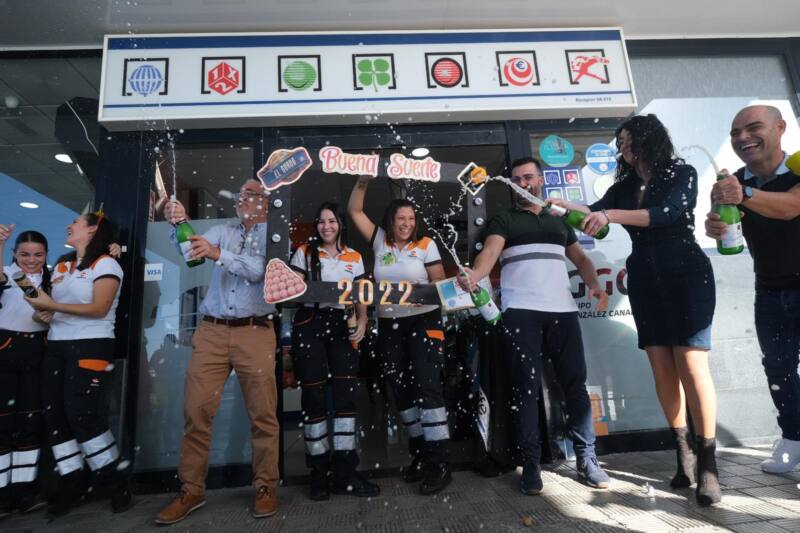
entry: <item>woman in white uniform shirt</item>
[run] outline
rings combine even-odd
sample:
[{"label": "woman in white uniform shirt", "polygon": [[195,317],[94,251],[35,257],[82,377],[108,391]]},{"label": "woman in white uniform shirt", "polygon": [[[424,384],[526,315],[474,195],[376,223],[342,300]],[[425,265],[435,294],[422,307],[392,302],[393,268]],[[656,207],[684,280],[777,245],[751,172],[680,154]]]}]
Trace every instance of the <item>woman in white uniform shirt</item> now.
[{"label": "woman in white uniform shirt", "polygon": [[[436,305],[405,306],[389,305],[378,307],[378,347],[385,375],[392,385],[400,416],[409,434],[409,448],[414,461],[405,471],[404,478],[408,483],[422,481],[419,491],[423,494],[433,494],[445,488],[452,481],[448,463],[449,432],[441,378],[444,361],[444,335],[440,310]],[[429,237],[419,237],[415,209],[411,202],[401,199],[394,199],[385,210],[382,226],[376,226],[364,212],[363,206],[370,177],[361,176],[352,191],[348,205],[348,213],[362,236],[369,241],[375,254],[374,276],[377,282],[385,280],[394,282],[405,281],[415,284],[431,283],[445,278],[437,246]]]},{"label": "woman in white uniform shirt", "polygon": [[109,429],[107,390],[110,380],[115,347],[114,334],[115,315],[123,274],[119,264],[106,253],[112,241],[111,223],[99,212],[80,216],[67,227],[67,243],[76,250],[56,265],[52,278],[52,298],[41,291],[37,298],[25,298],[38,310],[52,312],[46,356],[44,361],[46,434],[52,448],[60,478],[58,497],[48,508],[48,514],[58,515],[67,513],[82,495],[81,485],[84,460],[88,463],[100,491],[111,495],[112,511],[120,512],[129,508],[131,501],[129,482],[114,437]]},{"label": "woman in white uniform shirt", "polygon": [[[47,321],[53,315],[36,311],[24,300],[23,292],[12,279],[15,274],[22,272],[29,283],[39,291],[50,291],[50,274],[46,265],[48,246],[46,238],[36,231],[24,231],[17,236],[13,251],[13,262],[0,272],[0,516],[5,516],[13,510],[28,512],[39,507],[37,477],[42,435],[41,397],[42,393],[42,363],[46,345]],[[0,258],[14,226],[0,225]]]},{"label": "woman in white uniform shirt", "polygon": [[[302,407],[304,414],[304,437],[306,449],[306,464],[311,470],[310,496],[312,500],[328,500],[330,491],[329,470],[333,475],[333,491],[337,494],[372,497],[380,495],[379,486],[369,482],[356,471],[359,460],[356,448],[356,403],[358,395],[359,352],[355,348],[364,336],[367,321],[366,306],[357,305],[357,328],[350,333],[347,321],[348,313],[356,312],[339,303],[306,304],[297,311],[294,318],[292,336],[292,351],[294,371],[302,388]],[[333,282],[346,279],[352,282],[363,278],[365,273],[361,254],[346,245],[344,221],[335,203],[327,202],[319,206],[315,220],[315,235],[306,243],[298,247],[291,259],[291,268],[307,280]],[[333,399],[333,439],[328,438],[328,419],[326,411],[325,388],[330,383]]]}]

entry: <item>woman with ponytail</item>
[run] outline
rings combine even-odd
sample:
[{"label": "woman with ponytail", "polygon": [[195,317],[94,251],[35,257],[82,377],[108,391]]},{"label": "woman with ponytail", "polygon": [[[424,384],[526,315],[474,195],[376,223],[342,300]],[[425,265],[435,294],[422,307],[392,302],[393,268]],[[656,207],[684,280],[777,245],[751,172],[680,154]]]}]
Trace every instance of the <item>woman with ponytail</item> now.
[{"label": "woman with ponytail", "polygon": [[85,491],[82,473],[85,461],[91,469],[98,492],[110,494],[113,512],[127,511],[131,503],[130,482],[125,470],[128,462],[122,460],[114,437],[109,429],[107,395],[112,375],[115,343],[114,338],[115,317],[123,274],[118,262],[108,254],[113,238],[111,223],[101,211],[77,217],[67,228],[67,244],[74,248],[74,252],[60,259],[53,272],[51,296],[42,291],[34,298],[26,297],[27,301],[38,310],[52,313],[44,366],[44,397],[46,432],[60,476],[57,498],[48,506],[48,514],[55,516],[67,513],[81,498]]}]

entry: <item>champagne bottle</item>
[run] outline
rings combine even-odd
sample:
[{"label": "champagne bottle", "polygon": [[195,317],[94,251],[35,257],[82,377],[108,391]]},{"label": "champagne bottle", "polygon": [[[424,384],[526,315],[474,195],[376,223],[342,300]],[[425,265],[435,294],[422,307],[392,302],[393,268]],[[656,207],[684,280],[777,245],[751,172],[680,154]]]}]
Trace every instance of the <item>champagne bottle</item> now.
[{"label": "champagne bottle", "polygon": [[[358,324],[355,307],[354,305],[347,305],[346,310],[346,317],[348,332],[349,335],[352,335],[356,333],[358,329]],[[358,349],[358,343],[351,340],[351,344],[354,349]]]},{"label": "champagne bottle", "polygon": [[[566,223],[573,228],[579,231],[582,231],[582,224],[587,215],[588,214],[576,209],[572,210],[551,204],[548,209],[554,213],[563,216]],[[606,224],[592,237],[596,239],[603,239],[608,233],[610,228],[608,224]]]},{"label": "champagne bottle", "polygon": [[27,277],[24,272],[20,271],[16,271],[12,276],[12,278],[17,285],[23,292],[26,297],[32,298],[36,298],[38,295],[38,291],[33,285]]},{"label": "champagne bottle", "polygon": [[176,232],[176,238],[183,256],[189,268],[201,265],[205,262],[204,258],[193,259],[191,255],[191,242],[188,238],[196,234],[192,226],[188,223],[186,219],[182,219],[175,224]]},{"label": "champagne bottle", "polygon": [[[474,291],[470,292],[470,296],[473,303],[487,323],[491,325],[498,323],[501,319],[501,315],[500,311],[492,299],[489,291],[482,286],[478,285]],[[462,272],[462,276],[467,277],[466,273]]]},{"label": "champagne bottle", "polygon": [[[741,225],[741,218],[738,206],[727,204],[714,204],[714,212],[718,214],[721,220],[727,224],[727,228],[721,239],[717,240],[717,248],[719,253],[723,255],[734,255],[742,252],[744,248],[744,242]],[[717,181],[725,179],[726,175],[717,175]]]}]

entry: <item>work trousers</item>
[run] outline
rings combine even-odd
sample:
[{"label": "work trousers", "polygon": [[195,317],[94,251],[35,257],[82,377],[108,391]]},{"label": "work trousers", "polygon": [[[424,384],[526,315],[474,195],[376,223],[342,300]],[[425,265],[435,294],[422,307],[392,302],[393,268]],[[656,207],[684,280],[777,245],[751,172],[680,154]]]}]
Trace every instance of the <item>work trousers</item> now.
[{"label": "work trousers", "polygon": [[409,435],[409,451],[414,456],[422,455],[426,462],[440,464],[448,461],[449,433],[447,414],[443,396],[442,374],[444,363],[444,335],[440,312],[436,310],[427,313],[398,318],[380,318],[378,328],[378,343],[384,375],[392,387],[401,419]]},{"label": "work trousers", "polygon": [[[359,355],[348,339],[348,330],[344,310],[328,308],[301,308],[295,315],[292,333],[292,354],[295,374],[302,389],[301,403],[304,415],[304,437],[307,466],[312,469],[312,475],[325,475],[332,469],[335,480],[346,482],[359,463],[356,448],[356,404],[359,388],[358,371]],[[333,402],[333,421],[329,421],[326,402],[326,386],[330,386]]]}]

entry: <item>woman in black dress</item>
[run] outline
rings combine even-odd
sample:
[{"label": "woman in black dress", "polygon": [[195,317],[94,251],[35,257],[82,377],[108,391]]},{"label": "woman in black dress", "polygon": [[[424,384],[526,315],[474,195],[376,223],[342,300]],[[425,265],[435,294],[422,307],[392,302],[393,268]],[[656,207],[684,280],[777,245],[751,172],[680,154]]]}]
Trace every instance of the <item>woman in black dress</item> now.
[{"label": "woman in black dress", "polygon": [[[716,395],[708,364],[711,326],[715,304],[715,281],[710,261],[696,242],[694,235],[694,211],[697,195],[697,172],[676,155],[667,130],[655,115],[631,117],[616,129],[616,143],[621,155],[614,184],[600,200],[588,207],[559,201],[554,202],[589,213],[584,222],[584,232],[592,236],[607,223],[620,223],[629,234],[632,242],[632,251],[627,261],[629,299],[638,333],[639,347],[646,351],[652,367],[658,398],[676,441],[678,468],[670,486],[677,488],[689,487],[694,481],[697,466],[697,500],[702,506],[719,502],[720,496],[715,457]],[[692,415],[696,436],[697,456],[692,450],[686,425],[686,404]]]}]

